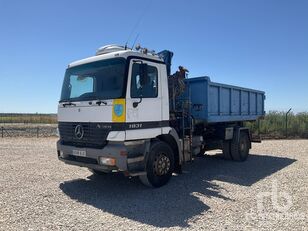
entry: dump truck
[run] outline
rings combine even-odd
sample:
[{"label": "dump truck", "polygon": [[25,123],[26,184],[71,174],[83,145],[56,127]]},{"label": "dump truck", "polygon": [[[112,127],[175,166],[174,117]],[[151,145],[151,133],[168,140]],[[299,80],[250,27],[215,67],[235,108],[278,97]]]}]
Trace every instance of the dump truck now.
[{"label": "dump truck", "polygon": [[137,46],[133,49],[124,46],[112,45],[100,47],[94,56],[70,63],[66,70],[62,88],[61,96],[58,106],[58,121],[59,139],[57,143],[57,151],[58,159],[69,165],[74,165],[87,168],[94,174],[102,175],[114,172],[122,172],[127,176],[138,176],[143,184],[153,187],[160,187],[166,184],[174,174],[180,174],[185,163],[194,161],[195,156],[202,155],[208,150],[221,149],[225,159],[236,161],[245,161],[248,157],[251,144],[254,140],[249,129],[243,125],[248,121],[256,121],[262,118],[265,113],[264,109],[265,93],[262,91],[212,82],[208,76],[188,78],[186,69],[180,66],[176,73],[171,74],[172,52],[167,50],[157,53],[148,49]]}]

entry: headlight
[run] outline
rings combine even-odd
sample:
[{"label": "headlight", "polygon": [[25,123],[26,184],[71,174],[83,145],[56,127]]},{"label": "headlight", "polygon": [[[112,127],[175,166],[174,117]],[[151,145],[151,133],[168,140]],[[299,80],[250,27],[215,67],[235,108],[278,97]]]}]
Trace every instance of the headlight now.
[{"label": "headlight", "polygon": [[115,166],[116,164],[116,159],[107,157],[99,157],[99,163],[102,165]]}]

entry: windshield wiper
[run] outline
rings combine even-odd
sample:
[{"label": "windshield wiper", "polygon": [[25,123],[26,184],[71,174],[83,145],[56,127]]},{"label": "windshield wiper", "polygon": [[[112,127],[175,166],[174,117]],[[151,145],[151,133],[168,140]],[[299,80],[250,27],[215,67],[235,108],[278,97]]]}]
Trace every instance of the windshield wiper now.
[{"label": "windshield wiper", "polygon": [[[104,101],[98,98],[98,97],[93,96],[91,97],[85,97],[84,99],[92,100],[96,100],[96,104],[100,106],[102,104],[107,105],[107,102]],[[90,103],[89,101],[90,106],[92,103],[93,102]]]},{"label": "windshield wiper", "polygon": [[[101,104],[106,105],[107,105],[107,102],[104,101],[96,97],[86,97],[82,99],[83,101],[88,100],[95,100],[97,105],[100,106]],[[59,102],[64,104],[61,104],[65,107],[66,106],[76,106],[76,104],[71,102],[72,101],[66,100],[59,101]],[[90,106],[92,103],[93,102],[89,102]]]},{"label": "windshield wiper", "polygon": [[98,101],[95,103],[100,106],[103,102],[104,105],[107,105],[107,102],[97,99]]},{"label": "windshield wiper", "polygon": [[67,106],[76,106],[76,104],[69,101],[67,101],[61,105],[64,107]]}]

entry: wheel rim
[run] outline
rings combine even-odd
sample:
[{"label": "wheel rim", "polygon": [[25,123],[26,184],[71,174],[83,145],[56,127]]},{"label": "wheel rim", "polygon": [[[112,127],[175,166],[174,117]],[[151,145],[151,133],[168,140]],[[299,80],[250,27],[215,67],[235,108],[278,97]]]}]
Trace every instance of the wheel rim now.
[{"label": "wheel rim", "polygon": [[170,159],[165,154],[161,153],[162,154],[157,155],[154,161],[154,165],[153,167],[155,175],[160,176],[165,175],[169,172],[170,168]]}]

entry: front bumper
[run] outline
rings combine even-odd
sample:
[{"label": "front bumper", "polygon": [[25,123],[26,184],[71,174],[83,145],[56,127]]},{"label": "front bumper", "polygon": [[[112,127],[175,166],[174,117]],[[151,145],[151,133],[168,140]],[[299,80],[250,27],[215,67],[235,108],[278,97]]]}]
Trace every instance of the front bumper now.
[{"label": "front bumper", "polygon": [[[138,172],[144,172],[144,156],[147,145],[147,141],[125,142],[109,142],[105,147],[101,149],[89,148],[85,148],[66,145],[61,144],[60,139],[57,144],[58,159],[62,161],[67,164],[72,165],[93,169],[105,172],[118,171],[122,171],[138,175]],[[100,164],[99,159],[100,157],[115,158],[115,166],[109,166]],[[72,153],[77,150],[86,153],[86,156],[76,156]]]}]

